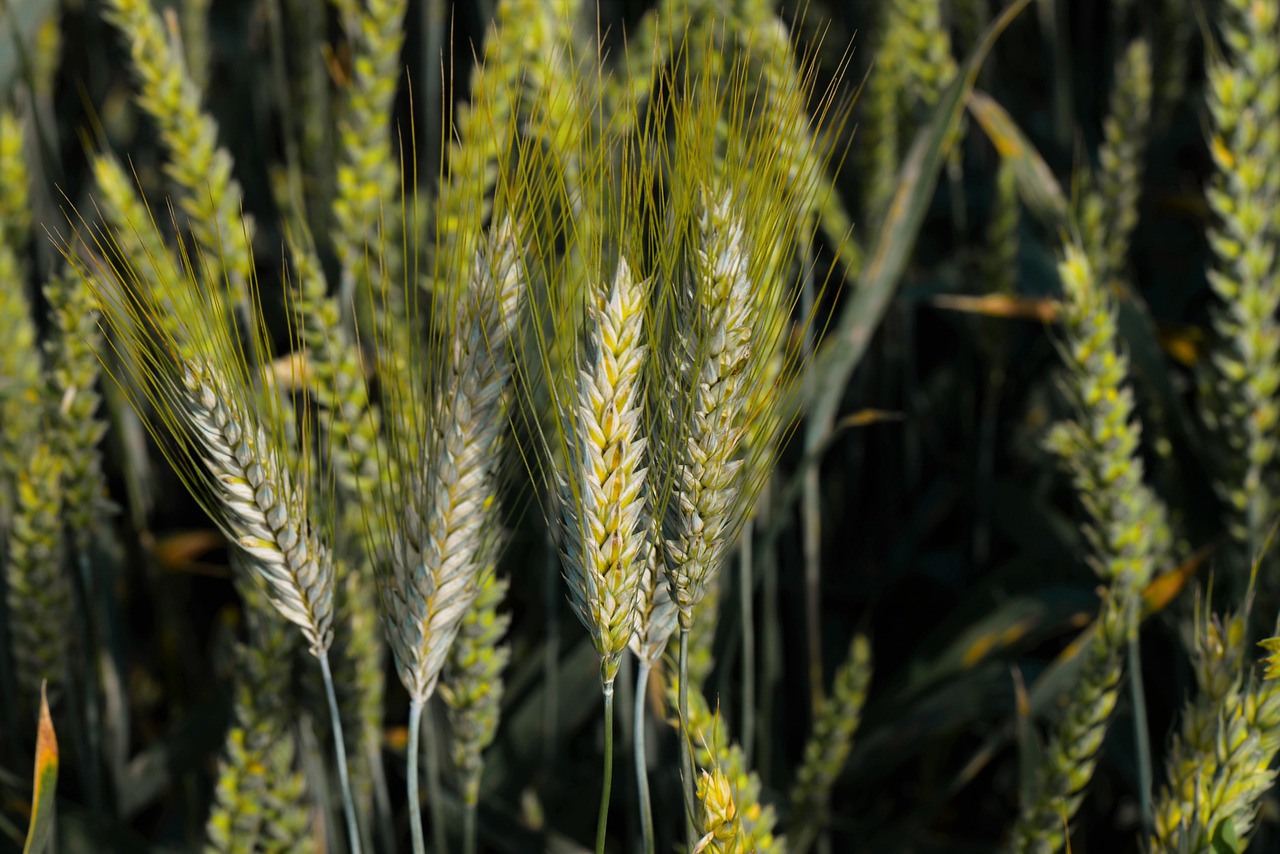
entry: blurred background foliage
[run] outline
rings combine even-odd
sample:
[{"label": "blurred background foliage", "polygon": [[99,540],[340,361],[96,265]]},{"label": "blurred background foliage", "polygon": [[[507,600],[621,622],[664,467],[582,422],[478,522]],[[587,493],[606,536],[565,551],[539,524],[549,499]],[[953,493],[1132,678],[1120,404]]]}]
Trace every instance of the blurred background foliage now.
[{"label": "blurred background foliage", "polygon": [[[806,453],[804,425],[787,451],[755,531],[753,737],[744,746],[769,802],[783,803],[803,753],[814,710],[857,631],[870,637],[875,672],[854,747],[834,786],[822,843],[834,851],[991,851],[1002,845],[1019,807],[1020,777],[1036,762],[1036,716],[1060,701],[1052,688],[1070,686],[1071,642],[1092,624],[1100,602],[1079,500],[1045,444],[1051,425],[1074,413],[1060,386],[1064,334],[1056,322],[1063,240],[1099,241],[1111,261],[1121,346],[1129,355],[1148,483],[1169,508],[1171,565],[1148,567],[1165,585],[1149,592],[1139,645],[1143,706],[1125,689],[1073,830],[1072,851],[1120,851],[1143,847],[1142,788],[1162,785],[1162,761],[1196,681],[1187,657],[1197,600],[1237,609],[1244,592],[1223,496],[1215,488],[1214,438],[1197,414],[1215,297],[1207,281],[1210,159],[1205,67],[1223,3],[1035,0],[1012,21],[977,70],[973,93],[947,88],[1000,10],[984,0],[818,1],[777,9],[800,53],[812,51],[820,79],[835,76],[852,46],[840,85],[854,112],[840,143],[838,197],[853,223],[842,257],[843,291],[831,298],[833,347],[814,363],[834,430]],[[200,841],[230,709],[239,606],[221,543],[163,465],[143,466],[142,433],[110,386],[103,386],[112,425],[102,461],[120,516],[93,546],[117,605],[99,634],[106,679],[102,714],[129,722],[98,748],[116,767],[114,802],[71,764],[59,787],[61,850],[184,851]],[[290,177],[313,199],[330,198],[338,125],[309,112],[351,83],[351,46],[341,7],[307,0],[176,0],[161,6],[235,165],[260,276],[280,270]],[[481,811],[483,850],[575,850],[590,837],[600,741],[593,653],[569,613],[536,523],[521,526],[506,555],[513,650],[501,727],[486,764]],[[43,227],[57,229],[68,206],[94,211],[89,151],[114,151],[155,205],[168,193],[156,127],[137,107],[124,43],[95,0],[4,0],[0,5],[0,94],[21,119],[33,225],[24,258],[35,318],[46,317],[33,284],[50,280],[59,258]],[[430,192],[440,154],[442,93],[467,76],[496,3],[410,2],[393,126],[413,127],[422,187]],[[35,707],[9,696],[0,726],[0,848],[18,848],[28,816]],[[1117,130],[1134,194],[1126,208],[1095,175],[1120,174],[1102,151],[1124,56],[1137,38],[1149,47],[1150,120]],[[727,572],[708,687],[736,732],[743,722],[741,575]],[[598,25],[615,63],[652,4],[599,0]],[[863,291],[870,259],[891,249],[907,262],[878,303]],[[402,702],[389,703],[383,748],[392,780],[404,773]],[[851,376],[838,367],[856,325],[873,334]],[[931,134],[937,170],[912,173],[909,146]],[[1277,844],[1275,801],[1266,797],[1255,851]],[[334,258],[326,205],[308,206],[327,264]],[[1265,626],[1276,612],[1278,584],[1264,581],[1253,609]],[[655,803],[679,805],[674,775],[655,776]],[[616,826],[630,835],[632,797],[615,797]],[[678,832],[679,812],[659,812],[660,839]],[[906,185],[919,226],[889,199]],[[1099,188],[1107,203],[1092,211],[1087,200]],[[667,730],[659,755],[675,761]],[[1140,757],[1155,754],[1154,784]],[[851,303],[864,312],[843,327]],[[958,106],[957,123],[938,119]]]}]

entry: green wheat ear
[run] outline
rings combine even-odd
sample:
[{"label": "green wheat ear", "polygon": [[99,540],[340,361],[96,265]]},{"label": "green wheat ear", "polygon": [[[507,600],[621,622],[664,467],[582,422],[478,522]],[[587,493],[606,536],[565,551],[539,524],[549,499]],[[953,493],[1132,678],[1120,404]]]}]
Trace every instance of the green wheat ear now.
[{"label": "green wheat ear", "polygon": [[29,453],[17,479],[15,501],[9,527],[5,575],[10,639],[15,658],[17,682],[28,708],[35,708],[42,681],[61,685],[66,677],[72,626],[72,582],[65,566],[66,556],[63,535],[63,474],[66,462],[48,444],[39,444]]},{"label": "green wheat ear", "polygon": [[797,771],[791,794],[791,812],[789,827],[793,828],[788,838],[788,849],[796,854],[806,851],[825,820],[831,790],[850,753],[859,724],[872,673],[870,644],[865,636],[857,635],[852,641],[846,658],[837,669],[830,695],[824,697],[814,716],[813,730],[805,746],[804,759]]},{"label": "green wheat ear", "polygon": [[1200,412],[1218,440],[1218,489],[1229,505],[1229,530],[1237,545],[1235,577],[1240,588],[1253,555],[1259,554],[1265,534],[1277,510],[1276,427],[1280,417],[1280,323],[1275,315],[1280,304],[1280,278],[1276,274],[1276,211],[1280,202],[1280,173],[1272,167],[1280,156],[1280,136],[1271,128],[1261,132],[1254,117],[1256,105],[1280,102],[1280,13],[1275,4],[1230,0],[1221,4],[1218,24],[1223,38],[1218,50],[1209,51],[1206,93],[1211,121],[1209,147],[1216,169],[1205,196],[1215,219],[1208,238],[1214,261],[1208,279],[1219,302],[1212,320],[1215,338],[1205,377],[1205,403]]},{"label": "green wheat ear", "polygon": [[1062,354],[1066,367],[1061,383],[1075,411],[1075,419],[1053,427],[1046,445],[1063,460],[1089,519],[1084,532],[1090,546],[1089,563],[1109,586],[1091,635],[1080,652],[1082,666],[1072,701],[1054,727],[1033,778],[1027,781],[1022,806],[1008,846],[1011,851],[1054,852],[1067,842],[1067,826],[1082,801],[1117,699],[1126,645],[1131,632],[1135,632],[1141,591],[1156,569],[1168,560],[1172,544],[1165,508],[1146,483],[1139,449],[1141,432],[1128,382],[1128,360],[1120,346],[1118,308],[1108,287],[1095,277],[1093,262],[1080,247],[1068,246],[1060,270],[1064,296],[1060,306],[1064,335]]},{"label": "green wheat ear", "polygon": [[252,275],[249,223],[241,216],[241,190],[233,175],[233,157],[217,143],[217,123],[201,106],[202,93],[188,71],[184,60],[173,48],[160,17],[148,0],[110,0],[105,15],[127,40],[134,71],[139,80],[138,103],[157,124],[169,157],[164,169],[179,189],[180,206],[203,254],[204,271],[211,281],[220,281],[225,272],[237,306],[249,305],[248,285]]},{"label": "green wheat ear", "polygon": [[108,426],[99,413],[101,396],[97,388],[101,372],[98,356],[103,344],[98,324],[97,306],[90,288],[78,277],[54,278],[44,289],[53,315],[55,334],[46,342],[49,394],[54,410],[51,414],[55,439],[64,460],[65,513],[79,553],[86,554],[99,521],[111,510],[99,446]]},{"label": "green wheat ear", "polygon": [[205,827],[205,854],[251,851],[278,852],[310,852],[318,849],[313,830],[312,802],[298,767],[298,745],[288,689],[292,674],[292,653],[297,644],[294,635],[252,586],[241,586],[248,605],[249,641],[236,650],[237,675],[232,725],[225,738],[212,805]]},{"label": "green wheat ear", "polygon": [[[724,808],[697,817],[703,820],[703,827],[698,831],[701,836],[719,828],[727,845],[734,838],[741,847],[721,850],[756,851],[764,853],[789,850],[785,840],[774,835],[777,820],[775,808],[763,801],[763,787],[757,774],[748,767],[741,746],[731,740],[727,723],[709,705],[702,691],[690,691],[688,697],[687,725],[683,728],[678,719],[672,720],[672,725],[688,732],[693,745],[695,764],[715,782],[717,788],[704,794],[713,796],[712,805],[727,808],[726,792],[731,798],[734,806],[732,820]],[[678,674],[672,670],[665,685],[668,707],[675,708],[679,697]],[[700,803],[706,801],[699,795]]]}]

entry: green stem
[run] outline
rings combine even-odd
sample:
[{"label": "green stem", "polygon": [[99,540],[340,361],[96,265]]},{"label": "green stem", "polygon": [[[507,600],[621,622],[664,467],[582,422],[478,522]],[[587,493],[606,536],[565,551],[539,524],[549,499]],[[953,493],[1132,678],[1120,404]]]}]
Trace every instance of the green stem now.
[{"label": "green stem", "polygon": [[633,723],[633,743],[635,770],[642,831],[642,849],[645,854],[655,854],[655,844],[651,801],[647,773],[646,739],[645,716],[647,686],[652,664],[643,660],[639,666],[634,700]]},{"label": "green stem", "polygon": [[361,850],[360,835],[351,788],[347,764],[345,743],[335,690],[327,653],[321,653],[319,659],[329,707],[335,747],[337,766],[351,854],[360,854]]},{"label": "green stem", "polygon": [[433,840],[433,849],[436,854],[445,854],[449,851],[446,834],[446,826],[442,787],[440,778],[441,756],[437,727],[434,718],[428,722],[425,741],[427,768],[428,806],[431,812]]},{"label": "green stem", "polygon": [[742,695],[743,715],[739,739],[743,748],[745,765],[751,768],[754,751],[754,738],[756,707],[756,695],[755,626],[753,602],[754,564],[753,546],[754,524],[748,519],[740,536],[740,557],[739,562],[740,584],[740,605],[742,624]]},{"label": "green stem", "polygon": [[407,769],[408,804],[410,815],[410,828],[413,854],[425,854],[425,845],[422,824],[422,814],[419,790],[419,744],[421,725],[425,702],[413,699],[410,706],[408,726]]},{"label": "green stem", "polygon": [[1129,679],[1134,722],[1134,731],[1140,803],[1140,819],[1144,834],[1150,839],[1154,830],[1152,798],[1152,762],[1139,639],[1135,617],[1131,616],[1128,641],[1128,653],[1130,672]]},{"label": "green stem", "polygon": [[611,793],[613,760],[613,725],[614,685],[611,680],[603,684],[605,723],[604,769],[603,781],[597,827],[596,854],[604,854],[607,826],[608,812]]},{"label": "green stem", "polygon": [[679,653],[678,701],[680,728],[680,751],[681,769],[686,815],[686,830],[688,850],[693,851],[696,845],[696,833],[693,823],[695,795],[692,752],[688,731],[688,675],[689,629],[685,627],[686,620],[682,614],[681,622]]},{"label": "green stem", "polygon": [[473,800],[468,800],[464,807],[464,854],[477,854],[477,803]]}]

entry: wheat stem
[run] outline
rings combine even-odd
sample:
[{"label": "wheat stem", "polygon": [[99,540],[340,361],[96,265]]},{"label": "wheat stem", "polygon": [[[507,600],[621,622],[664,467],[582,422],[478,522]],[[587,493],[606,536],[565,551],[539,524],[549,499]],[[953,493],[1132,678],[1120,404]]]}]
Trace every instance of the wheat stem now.
[{"label": "wheat stem", "polygon": [[360,834],[352,794],[346,758],[346,752],[340,715],[331,671],[326,651],[318,656],[324,683],[331,720],[339,780],[342,795],[344,816],[347,828],[350,850],[354,854],[361,854]]},{"label": "wheat stem", "polygon": [[647,687],[652,666],[650,662],[641,659],[638,667],[633,714],[633,745],[636,779],[642,831],[642,849],[645,854],[654,854],[655,846],[652,807],[647,772],[646,727],[645,719]]},{"label": "wheat stem", "polygon": [[739,546],[740,600],[742,626],[741,652],[742,656],[742,703],[743,709],[741,739],[746,760],[750,765],[754,741],[752,735],[755,729],[756,701],[755,621],[753,604],[754,580],[753,576],[754,562],[753,522],[748,520],[741,535]]},{"label": "wheat stem", "polygon": [[407,768],[408,800],[412,846],[413,854],[425,854],[425,845],[422,824],[422,814],[419,790],[419,765],[421,721],[425,705],[425,699],[414,699],[410,705],[408,725]]},{"label": "wheat stem", "polygon": [[464,854],[477,854],[477,822],[478,804],[474,802],[469,802],[464,805]]},{"label": "wheat stem", "polygon": [[596,847],[596,854],[604,854],[606,837],[608,813],[611,796],[613,761],[614,684],[611,680],[603,687],[604,699],[605,735],[603,781],[597,826]]},{"label": "wheat stem", "polygon": [[679,651],[678,701],[680,728],[680,765],[685,802],[687,838],[690,851],[694,848],[696,841],[696,833],[693,822],[695,797],[692,754],[688,729],[688,694],[689,628],[682,619],[681,623]]}]

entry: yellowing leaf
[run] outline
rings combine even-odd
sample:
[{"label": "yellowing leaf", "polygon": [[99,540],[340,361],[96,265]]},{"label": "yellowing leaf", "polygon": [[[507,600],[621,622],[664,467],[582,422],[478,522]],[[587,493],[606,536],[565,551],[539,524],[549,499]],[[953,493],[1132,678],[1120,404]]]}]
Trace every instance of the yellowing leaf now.
[{"label": "yellowing leaf", "polygon": [[1055,300],[1044,298],[1035,298],[1002,294],[991,294],[979,296],[949,294],[935,297],[931,302],[940,308],[998,318],[1005,318],[1035,320],[1048,324],[1057,322],[1059,305]]},{"label": "yellowing leaf", "polygon": [[31,818],[23,854],[38,854],[51,849],[55,819],[55,800],[59,763],[58,746],[47,700],[46,685],[42,683],[34,777],[34,788]]}]

